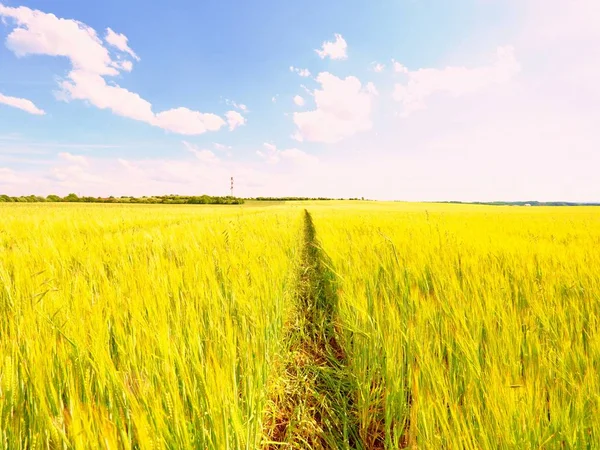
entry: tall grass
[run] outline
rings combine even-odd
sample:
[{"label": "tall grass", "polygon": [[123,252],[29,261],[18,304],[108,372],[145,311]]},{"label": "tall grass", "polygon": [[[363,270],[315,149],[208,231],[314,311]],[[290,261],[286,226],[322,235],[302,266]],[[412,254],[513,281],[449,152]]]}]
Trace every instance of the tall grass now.
[{"label": "tall grass", "polygon": [[[200,448],[204,449],[307,448],[394,448],[469,449],[600,448],[600,212],[591,208],[514,208],[350,202],[224,207],[81,205],[0,205],[0,448]],[[302,212],[305,206],[313,216],[314,228],[303,228]],[[322,303],[319,315],[310,309]]]},{"label": "tall grass", "polygon": [[358,382],[357,405],[363,440],[368,446],[377,447],[379,437],[387,448],[411,447],[439,449],[444,448],[600,448],[600,237],[600,212],[591,208],[510,208],[392,204],[384,205],[331,205],[310,207],[321,243],[332,259],[339,281],[339,309],[352,371]]},{"label": "tall grass", "polygon": [[282,327],[289,309],[290,274],[298,251],[301,216],[296,210],[273,207],[268,209],[203,207],[63,205],[0,205],[0,448],[172,448],[255,449],[261,444],[263,426],[261,413],[267,397],[272,362],[282,345]]}]

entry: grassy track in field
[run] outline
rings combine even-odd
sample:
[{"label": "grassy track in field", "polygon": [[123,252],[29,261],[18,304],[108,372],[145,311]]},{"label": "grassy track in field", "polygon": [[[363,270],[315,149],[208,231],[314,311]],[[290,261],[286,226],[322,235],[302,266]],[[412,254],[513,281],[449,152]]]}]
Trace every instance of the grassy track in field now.
[{"label": "grassy track in field", "polygon": [[357,419],[354,407],[355,386],[346,369],[346,354],[340,339],[337,323],[337,295],[334,276],[327,266],[328,261],[319,244],[311,215],[305,210],[303,245],[297,279],[296,312],[292,323],[288,324],[288,350],[282,363],[283,376],[279,378],[266,422],[270,423],[268,448],[321,449],[334,449],[363,448],[357,432]]}]

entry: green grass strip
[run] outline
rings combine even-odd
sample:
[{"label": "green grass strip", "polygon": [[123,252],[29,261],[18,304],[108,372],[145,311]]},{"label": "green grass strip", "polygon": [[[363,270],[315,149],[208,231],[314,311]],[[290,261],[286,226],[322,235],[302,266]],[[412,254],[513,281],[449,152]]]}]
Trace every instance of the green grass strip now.
[{"label": "green grass strip", "polygon": [[268,439],[265,448],[306,449],[363,449],[358,432],[358,418],[354,407],[355,383],[346,367],[347,356],[342,345],[337,327],[337,293],[335,276],[330,269],[331,265],[326,254],[320,247],[311,215],[305,210],[304,223],[304,239],[297,278],[296,313],[292,323],[288,327],[288,351],[272,406],[266,421]]}]

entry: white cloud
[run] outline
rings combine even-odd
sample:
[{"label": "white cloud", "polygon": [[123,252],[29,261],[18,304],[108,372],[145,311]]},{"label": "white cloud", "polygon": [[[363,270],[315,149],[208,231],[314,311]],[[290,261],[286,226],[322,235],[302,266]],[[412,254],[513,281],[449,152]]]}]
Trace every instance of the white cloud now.
[{"label": "white cloud", "polygon": [[[203,113],[182,107],[154,113],[151,103],[137,94],[106,80],[105,76],[119,75],[119,70],[130,71],[132,67],[131,61],[113,60],[108,49],[104,47],[95,30],[76,20],[58,18],[54,15],[25,7],[11,8],[0,4],[0,17],[13,20],[16,25],[7,38],[7,46],[18,56],[36,54],[68,57],[73,68],[59,84],[61,91],[56,94],[60,100],[84,100],[101,109],[107,109],[118,115],[147,123],[165,130],[186,135],[195,135],[218,130],[226,124],[223,118],[211,113]],[[139,60],[137,56],[128,45],[126,36],[116,33],[109,28],[106,35],[106,40],[109,44]],[[234,127],[243,123],[235,116],[231,118],[227,116],[230,127],[235,123]],[[29,104],[21,104],[35,112]]]},{"label": "white cloud", "polygon": [[268,143],[263,143],[264,150],[257,150],[256,152],[258,156],[259,156],[267,162],[271,164],[275,164],[279,162],[279,158],[278,151],[275,145]]},{"label": "white cloud", "polygon": [[65,166],[55,167],[51,169],[50,178],[58,182],[64,186],[73,189],[77,189],[81,184],[102,185],[108,185],[106,178],[91,171],[86,170],[80,165],[69,165]]},{"label": "white cloud", "polygon": [[210,113],[202,113],[183,107],[179,107],[156,114],[153,124],[166,130],[185,135],[197,135],[209,131],[217,131],[226,123],[220,116]]},{"label": "white cloud", "polygon": [[366,91],[371,94],[378,97],[379,93],[377,89],[374,84],[375,83],[369,82],[368,82],[365,87]]},{"label": "white cloud", "polygon": [[226,116],[229,127],[229,130],[232,131],[239,126],[245,125],[246,121],[246,120],[239,112],[235,111],[229,111],[225,114]]},{"label": "white cloud", "polygon": [[494,85],[507,82],[520,71],[520,63],[516,60],[513,47],[499,47],[496,52],[496,60],[494,64],[475,68],[457,67],[449,67],[442,69],[421,69],[414,71],[408,71],[408,80],[406,84],[399,83],[395,85],[393,97],[397,101],[403,103],[405,116],[412,112],[426,107],[426,99],[434,94],[443,93],[456,97],[476,92]]},{"label": "white cloud", "polygon": [[26,177],[17,173],[17,172],[9,168],[0,167],[0,185],[6,185],[11,186],[9,185],[24,184],[29,182]]},{"label": "white cloud", "polygon": [[84,100],[101,109],[108,109],[117,115],[141,121],[168,131],[186,135],[196,135],[211,131],[218,131],[226,122],[220,117],[211,113],[202,113],[182,107],[172,109],[154,114],[151,103],[141,97],[137,94],[115,84],[108,85],[102,76],[84,71],[73,71],[69,73],[68,80],[62,81],[60,85],[66,100]]},{"label": "white cloud", "polygon": [[138,170],[138,167],[133,163],[127,160],[120,158],[117,159],[117,160],[120,165],[132,171]]},{"label": "white cloud", "polygon": [[140,62],[140,59],[136,53],[129,47],[128,43],[128,39],[125,35],[114,32],[111,28],[107,28],[105,37],[105,41],[109,44],[121,51],[128,54],[136,60]]},{"label": "white cloud", "polygon": [[373,63],[373,71],[377,72],[378,73],[383,72],[385,69],[385,65],[381,63]]},{"label": "white cloud", "polygon": [[62,152],[57,155],[61,158],[61,159],[69,162],[84,166],[88,166],[89,164],[88,159],[83,156],[79,155],[75,155],[67,152]]},{"label": "white cloud", "polygon": [[175,133],[186,135],[196,135],[211,131],[218,131],[226,122],[220,117],[214,114],[197,112],[184,107],[175,108],[154,114],[152,110],[152,105],[137,94],[115,85],[108,85],[102,76],[80,71],[72,71],[69,75],[69,81],[62,81],[61,86],[68,99],[86,100],[100,109],[109,109],[115,114],[144,122]]},{"label": "white cloud", "polygon": [[0,104],[5,104],[22,110],[34,115],[45,115],[45,112],[41,109],[35,106],[33,102],[27,99],[8,96],[6,96],[0,93]]},{"label": "white cloud", "polygon": [[373,92],[368,88],[363,88],[359,79],[352,76],[341,79],[327,72],[323,72],[317,76],[317,80],[321,85],[321,89],[315,89],[313,93],[317,109],[311,111],[294,113],[293,120],[297,127],[296,139],[316,142],[333,143],[372,128],[371,115]]},{"label": "white cloud", "polygon": [[393,66],[394,72],[399,73],[408,74],[409,72],[408,68],[403,65],[400,63],[392,59]]},{"label": "white cloud", "polygon": [[518,7],[523,9],[525,18],[522,30],[522,37],[531,42],[541,43],[546,49],[548,45],[561,45],[565,42],[584,44],[597,43],[600,35],[600,28],[598,24],[600,17],[600,3],[595,0],[574,0],[568,3],[569,7],[565,7],[565,3],[561,0],[529,0],[522,2],[518,2]]},{"label": "white cloud", "polygon": [[120,63],[120,68],[125,71],[127,72],[131,72],[133,68],[133,63],[130,61],[123,61],[121,62]]},{"label": "white cloud", "polygon": [[327,41],[323,43],[321,49],[316,49],[315,51],[320,57],[322,59],[329,57],[333,60],[342,60],[347,59],[347,44],[341,34],[335,34],[335,41],[333,42]]},{"label": "white cloud", "polygon": [[247,105],[239,103],[236,102],[232,100],[226,99],[225,102],[228,105],[232,106],[237,109],[238,109],[243,112],[248,112],[248,108]]},{"label": "white cloud", "polygon": [[218,143],[214,143],[214,148],[221,151],[226,151],[231,149],[232,147],[230,146]]},{"label": "white cloud", "polygon": [[115,84],[109,85],[103,77],[95,73],[82,70],[73,70],[68,74],[68,79],[59,83],[66,100],[72,99],[88,101],[93,105],[101,109],[109,109],[115,114],[152,124],[155,120],[151,103],[143,99],[139,95],[121,87]]},{"label": "white cloud", "polygon": [[303,106],[305,103],[305,102],[304,98],[299,95],[295,95],[293,99],[294,103],[299,106]]},{"label": "white cloud", "polygon": [[318,158],[303,151],[296,148],[285,149],[283,150],[278,150],[274,144],[268,143],[264,143],[263,146],[264,150],[258,150],[256,153],[266,162],[270,164],[277,164],[283,161],[286,161],[295,164],[314,164],[318,163]]},{"label": "white cloud", "polygon": [[[20,170],[0,169],[0,192],[10,195],[27,195],[32,193],[31,186],[35,186],[35,194],[42,195],[54,194],[63,195],[73,192],[83,196],[160,195],[175,193],[183,195],[228,195],[231,175],[235,177],[235,190],[233,194],[247,197],[275,195],[319,195],[321,188],[305,182],[308,176],[318,176],[322,171],[320,164],[306,164],[302,162],[302,156],[297,157],[293,152],[285,152],[279,164],[266,164],[262,161],[246,161],[222,160],[217,164],[207,163],[195,158],[184,157],[180,159],[160,158],[139,159],[119,158],[90,158],[90,168],[85,170],[73,166],[65,162],[53,168],[29,166]],[[10,179],[9,184],[3,184],[4,179]]]},{"label": "white cloud", "polygon": [[[526,72],[534,72],[539,77],[541,85],[551,85],[557,91],[546,94],[559,98],[566,95],[574,95],[573,104],[586,105],[593,108],[592,104],[598,105],[600,94],[600,60],[596,55],[600,54],[600,3],[596,0],[574,0],[568,3],[568,8],[562,0],[532,0],[522,3],[514,1],[523,12],[523,25],[517,34],[516,44]],[[570,91],[564,88],[570,85]]]},{"label": "white cloud", "polygon": [[[62,196],[72,191],[84,195],[162,195],[175,192],[184,195],[197,195],[205,193],[211,195],[225,195],[229,193],[229,182],[232,175],[235,179],[235,194],[244,196],[271,195],[275,192],[279,195],[289,195],[296,191],[299,187],[306,186],[305,177],[315,172],[315,166],[299,163],[290,152],[279,164],[270,164],[228,161],[221,161],[217,164],[203,161],[197,158],[189,159],[171,159],[113,160],[104,158],[93,161],[93,169],[90,174],[104,179],[105,183],[101,185],[91,181],[75,181],[81,174],[63,167],[56,171],[52,171],[52,178],[41,172],[30,178],[38,185],[37,192],[41,194],[55,192]],[[16,193],[20,188],[9,186],[6,190]],[[291,175],[299,178],[290,182],[286,181]],[[58,176],[63,177],[59,182]]]},{"label": "white cloud", "polygon": [[303,151],[296,148],[291,148],[289,149],[285,149],[280,151],[281,158],[291,161],[298,164],[313,164],[318,163],[318,158]]},{"label": "white cloud", "polygon": [[209,164],[216,164],[220,162],[219,158],[211,151],[206,149],[200,149],[196,146],[186,141],[182,141],[187,151],[188,151],[194,154],[198,160],[204,163]]},{"label": "white cloud", "polygon": [[118,73],[107,49],[103,46],[94,29],[76,20],[64,19],[25,7],[12,8],[0,4],[0,16],[6,18],[14,20],[17,26],[7,37],[6,44],[18,57],[33,54],[68,57],[75,69],[101,75],[117,75]]},{"label": "white cloud", "polygon": [[312,74],[311,73],[308,69],[303,69],[297,68],[293,66],[290,66],[290,71],[297,73],[299,76],[304,77],[308,77]]}]

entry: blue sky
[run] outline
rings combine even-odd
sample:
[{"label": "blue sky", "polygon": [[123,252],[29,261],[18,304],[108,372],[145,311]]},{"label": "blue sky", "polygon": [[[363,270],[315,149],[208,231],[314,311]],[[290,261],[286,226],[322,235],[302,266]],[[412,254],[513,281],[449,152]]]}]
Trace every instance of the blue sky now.
[{"label": "blue sky", "polygon": [[600,8],[594,0],[573,0],[566,8],[561,0],[409,0],[305,2],[177,1],[168,3],[111,0],[101,2],[0,0],[0,192],[14,194],[148,195],[166,193],[227,194],[229,176],[236,177],[236,195],[313,195],[416,200],[500,200],[520,199],[600,201],[600,187],[595,172],[600,163],[599,100]]}]

